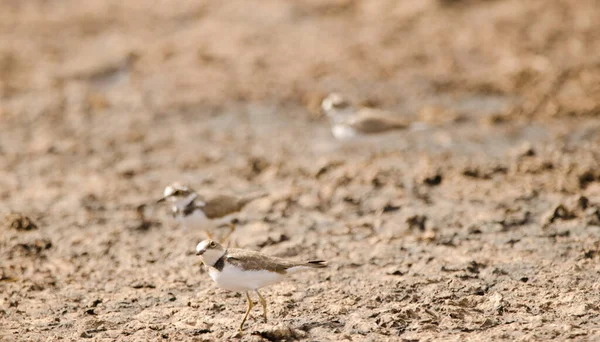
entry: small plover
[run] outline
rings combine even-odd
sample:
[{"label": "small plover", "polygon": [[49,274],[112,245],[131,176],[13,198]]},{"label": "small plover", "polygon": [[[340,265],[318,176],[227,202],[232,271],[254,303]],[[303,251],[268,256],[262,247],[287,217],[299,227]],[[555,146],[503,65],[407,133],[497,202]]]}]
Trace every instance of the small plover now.
[{"label": "small plover", "polygon": [[229,195],[220,194],[206,199],[201,198],[194,190],[189,187],[179,183],[173,183],[165,188],[163,196],[156,203],[167,201],[171,202],[173,216],[188,229],[194,229],[196,228],[204,230],[209,238],[212,238],[211,229],[225,224],[230,227],[230,231],[223,240],[226,241],[236,228],[231,219],[238,213],[250,202],[266,195],[265,193],[248,195],[240,197]]},{"label": "small plover", "polygon": [[267,303],[258,290],[263,287],[283,281],[287,275],[299,271],[314,268],[322,268],[327,267],[327,262],[320,260],[297,262],[270,256],[255,251],[231,248],[227,249],[218,243],[209,239],[199,243],[196,248],[196,254],[200,256],[203,262],[209,269],[209,274],[219,287],[228,290],[238,292],[245,292],[248,302],[248,308],[239,327],[240,332],[254,304],[250,297],[249,292],[254,291],[257,295],[263,308],[264,321],[267,322]]},{"label": "small plover", "polygon": [[344,97],[338,93],[331,93],[321,102],[321,107],[331,123],[331,129],[333,136],[339,140],[346,140],[354,138],[358,136],[371,135],[393,130],[397,130],[411,128],[419,128],[410,122],[390,113],[373,108],[361,108],[357,109]]}]

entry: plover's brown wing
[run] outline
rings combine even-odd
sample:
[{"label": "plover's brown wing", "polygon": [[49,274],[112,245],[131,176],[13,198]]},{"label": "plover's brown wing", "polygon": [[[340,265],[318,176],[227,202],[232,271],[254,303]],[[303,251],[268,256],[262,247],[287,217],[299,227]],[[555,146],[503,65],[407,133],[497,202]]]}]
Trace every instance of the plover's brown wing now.
[{"label": "plover's brown wing", "polygon": [[373,109],[366,108],[362,108],[356,115],[348,119],[346,123],[357,131],[366,134],[372,134],[397,129],[404,129],[410,126],[408,122],[399,117]]},{"label": "plover's brown wing", "polygon": [[276,257],[268,256],[261,253],[249,250],[237,249],[228,249],[227,254],[227,262],[240,268],[246,270],[265,270],[282,274],[285,274],[287,270],[294,267],[303,266],[315,268],[320,268],[328,266],[324,261],[319,260],[306,262],[296,262]]},{"label": "plover's brown wing", "polygon": [[206,200],[204,205],[203,210],[206,216],[210,219],[221,218],[230,214],[240,211],[243,206],[240,203],[239,198],[234,196],[226,195],[218,195],[213,197]]},{"label": "plover's brown wing", "polygon": [[265,196],[266,194],[263,193],[241,197],[234,196],[228,195],[218,195],[206,200],[204,205],[203,210],[206,216],[210,219],[221,218],[230,214],[238,212],[247,204],[255,199]]}]

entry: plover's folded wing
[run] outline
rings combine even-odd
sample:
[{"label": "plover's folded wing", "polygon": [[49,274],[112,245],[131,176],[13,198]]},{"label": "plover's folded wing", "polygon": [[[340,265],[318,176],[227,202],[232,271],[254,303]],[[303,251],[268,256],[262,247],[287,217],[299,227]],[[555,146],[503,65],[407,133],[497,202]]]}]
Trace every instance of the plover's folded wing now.
[{"label": "plover's folded wing", "polygon": [[206,200],[203,209],[205,214],[209,219],[220,218],[236,212],[240,211],[243,206],[240,202],[238,197],[227,195],[222,194],[213,197]]},{"label": "plover's folded wing", "polygon": [[242,197],[220,194],[222,195],[217,195],[205,201],[203,208],[204,213],[209,219],[220,218],[238,212],[246,205],[257,198],[264,197],[267,193],[260,193]]},{"label": "plover's folded wing", "polygon": [[326,261],[319,260],[304,262],[296,262],[276,257],[268,256],[258,252],[240,249],[228,249],[227,262],[240,268],[246,270],[265,270],[285,274],[289,271],[294,271],[306,268],[322,268],[327,266]]},{"label": "plover's folded wing", "polygon": [[228,262],[240,268],[246,270],[265,270],[285,274],[287,269],[294,266],[295,263],[287,261],[287,260],[275,257],[267,256],[258,252],[248,250],[236,249],[228,249],[227,263]]},{"label": "plover's folded wing", "polygon": [[372,134],[395,129],[406,129],[410,124],[404,119],[391,114],[374,109],[362,108],[355,116],[348,118],[346,124],[355,129],[355,130],[364,134]]}]

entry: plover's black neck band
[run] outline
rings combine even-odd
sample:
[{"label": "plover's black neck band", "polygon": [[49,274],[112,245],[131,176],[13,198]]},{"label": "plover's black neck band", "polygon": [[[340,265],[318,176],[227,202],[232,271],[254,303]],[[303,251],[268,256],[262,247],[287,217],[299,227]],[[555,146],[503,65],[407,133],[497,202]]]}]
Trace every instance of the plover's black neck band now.
[{"label": "plover's black neck band", "polygon": [[192,199],[184,208],[180,209],[174,206],[173,215],[174,217],[181,216],[186,217],[194,213],[195,210],[200,210],[203,208],[195,203],[195,199]]},{"label": "plover's black neck band", "polygon": [[191,214],[197,209],[200,208],[195,204],[195,200],[193,200],[185,206],[182,211],[183,216],[187,216]]},{"label": "plover's black neck band", "polygon": [[225,251],[225,252],[215,263],[212,267],[216,269],[220,272],[222,271],[225,265],[226,255],[227,257],[227,251]]}]

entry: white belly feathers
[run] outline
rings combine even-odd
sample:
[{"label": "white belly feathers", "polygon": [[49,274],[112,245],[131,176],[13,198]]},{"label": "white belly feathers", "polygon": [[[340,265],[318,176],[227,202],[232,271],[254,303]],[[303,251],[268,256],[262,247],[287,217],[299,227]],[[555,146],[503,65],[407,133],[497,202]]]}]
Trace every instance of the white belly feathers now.
[{"label": "white belly feathers", "polygon": [[337,124],[332,127],[332,133],[334,137],[340,140],[343,140],[355,138],[357,135],[356,131],[352,128],[348,126],[340,124]]},{"label": "white belly feathers", "polygon": [[187,229],[197,230],[195,229],[205,230],[215,228],[219,226],[229,224],[235,216],[232,214],[221,218],[215,219],[208,219],[202,210],[195,210],[194,212],[186,216],[180,215],[176,215],[176,220]]},{"label": "white belly feathers", "polygon": [[217,284],[221,288],[232,291],[242,292],[255,290],[265,286],[277,283],[284,279],[285,275],[279,273],[262,270],[252,271],[243,271],[236,267],[226,263],[222,271],[220,272],[213,268],[209,269],[209,275]]}]

